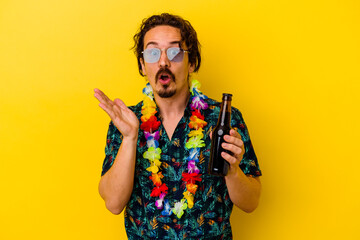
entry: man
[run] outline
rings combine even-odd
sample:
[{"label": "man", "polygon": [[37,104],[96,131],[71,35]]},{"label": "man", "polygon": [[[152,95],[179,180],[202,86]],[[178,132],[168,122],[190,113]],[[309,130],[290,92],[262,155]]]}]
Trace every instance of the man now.
[{"label": "man", "polygon": [[119,99],[111,100],[100,90],[95,89],[95,96],[100,102],[99,106],[111,117],[107,138],[106,153],[99,188],[100,195],[104,200],[107,208],[114,214],[119,214],[124,210],[126,231],[129,239],[233,239],[229,220],[233,204],[246,212],[251,212],[257,207],[260,194],[260,169],[250,141],[247,129],[240,112],[236,108],[232,108],[232,131],[225,138],[224,148],[233,154],[222,152],[222,157],[231,164],[227,176],[221,177],[211,175],[207,173],[209,159],[211,130],[216,124],[219,112],[219,103],[203,95],[199,90],[197,81],[190,81],[190,73],[198,71],[201,62],[200,47],[196,33],[189,22],[177,16],[165,14],[155,15],[143,21],[138,33],[134,36],[135,44],[134,48],[138,61],[140,74],[146,77],[149,83],[144,89],[145,99],[138,104],[129,108]]}]

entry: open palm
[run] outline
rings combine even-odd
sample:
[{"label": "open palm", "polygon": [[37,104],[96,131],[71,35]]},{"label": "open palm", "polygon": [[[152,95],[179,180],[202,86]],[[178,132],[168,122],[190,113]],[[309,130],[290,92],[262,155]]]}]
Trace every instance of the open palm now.
[{"label": "open palm", "polygon": [[111,119],[114,124],[124,137],[134,138],[138,135],[139,122],[136,116],[120,99],[116,99],[113,101],[106,96],[102,91],[98,89],[94,89],[95,94],[94,95],[100,102],[99,106],[109,115]]}]

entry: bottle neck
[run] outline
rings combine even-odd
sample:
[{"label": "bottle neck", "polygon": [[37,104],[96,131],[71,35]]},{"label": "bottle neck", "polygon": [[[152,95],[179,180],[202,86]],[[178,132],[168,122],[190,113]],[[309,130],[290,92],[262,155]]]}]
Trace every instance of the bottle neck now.
[{"label": "bottle neck", "polygon": [[223,100],[221,105],[220,116],[218,120],[218,121],[217,125],[224,126],[230,126],[231,118],[231,100]]}]

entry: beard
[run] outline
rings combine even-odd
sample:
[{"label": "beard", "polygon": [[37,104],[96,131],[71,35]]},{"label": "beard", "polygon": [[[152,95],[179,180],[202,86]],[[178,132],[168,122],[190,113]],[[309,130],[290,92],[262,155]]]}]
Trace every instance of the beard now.
[{"label": "beard", "polygon": [[157,91],[158,96],[162,98],[169,98],[175,95],[176,91],[176,87],[175,89],[169,89],[171,82],[176,82],[175,79],[175,75],[167,68],[163,68],[165,69],[160,69],[157,73],[155,79],[155,80],[157,84],[158,80],[162,74],[167,74],[169,75],[171,79],[170,83],[165,85],[161,84],[161,89]]},{"label": "beard", "polygon": [[176,89],[168,89],[169,85],[163,85],[163,88],[158,91],[157,92],[159,97],[164,98],[169,98],[175,95],[176,91]]}]

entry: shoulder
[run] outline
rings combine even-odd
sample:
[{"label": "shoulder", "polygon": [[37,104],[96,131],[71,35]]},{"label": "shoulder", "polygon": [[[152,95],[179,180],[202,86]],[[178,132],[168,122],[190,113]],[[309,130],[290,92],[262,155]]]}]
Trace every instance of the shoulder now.
[{"label": "shoulder", "polygon": [[[213,112],[216,114],[219,114],[221,105],[221,102],[218,101],[209,97],[205,100],[208,105],[208,111]],[[232,112],[231,110],[232,117],[234,117],[238,119],[242,119],[242,115],[239,109],[233,106],[231,108]]]},{"label": "shoulder", "polygon": [[205,101],[208,105],[211,110],[211,107],[220,107],[221,102],[219,102],[216,100],[209,97],[206,99],[205,100]]},{"label": "shoulder", "polygon": [[139,113],[141,116],[141,110],[143,103],[143,101],[141,101],[135,105],[131,106],[129,106],[127,107],[131,110],[138,116]]},{"label": "shoulder", "polygon": [[137,105],[128,106],[129,109],[134,112],[138,119],[140,121],[142,114],[141,112],[143,104],[143,101],[141,101],[136,104]]}]

